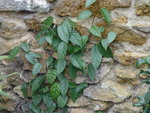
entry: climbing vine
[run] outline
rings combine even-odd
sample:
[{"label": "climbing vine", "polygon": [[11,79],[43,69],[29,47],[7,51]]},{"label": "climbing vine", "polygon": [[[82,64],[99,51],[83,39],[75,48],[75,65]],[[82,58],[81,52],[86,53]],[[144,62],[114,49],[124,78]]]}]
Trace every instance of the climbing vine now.
[{"label": "climbing vine", "polygon": [[[70,98],[74,103],[77,98],[81,96],[84,88],[88,87],[88,83],[83,83],[77,84],[73,81],[79,71],[88,75],[91,81],[95,81],[96,71],[100,66],[103,57],[113,58],[113,54],[109,45],[109,44],[115,40],[116,36],[116,32],[109,32],[107,37],[105,38],[102,37],[102,33],[106,30],[103,26],[99,27],[95,25],[89,29],[90,34],[99,38],[104,38],[91,48],[91,63],[86,63],[82,58],[84,53],[85,47],[88,42],[89,38],[88,36],[81,36],[79,32],[76,29],[76,24],[68,18],[59,25],[55,25],[53,22],[53,17],[49,17],[42,22],[40,32],[36,35],[37,44],[42,45],[47,42],[51,47],[53,51],[57,53],[57,57],[50,56],[46,61],[47,68],[47,72],[44,74],[39,74],[42,68],[42,64],[39,63],[39,58],[40,60],[43,56],[39,54],[30,51],[30,45],[24,41],[20,46],[15,47],[9,54],[9,59],[13,59],[19,52],[20,50],[25,53],[25,57],[30,64],[33,65],[32,74],[34,78],[31,82],[27,84],[27,83],[23,84],[21,89],[25,98],[29,98],[27,91],[31,88],[32,96],[32,102],[29,107],[30,107],[30,113],[59,113],[60,109],[62,113],[67,113],[67,103]],[[111,24],[111,18],[109,12],[106,8],[101,8],[100,11],[105,21],[109,24]],[[86,10],[81,12],[77,18],[78,20],[82,20],[87,18],[91,16],[93,12]],[[93,4],[97,0],[86,0],[86,8]],[[45,104],[45,109],[41,109],[41,103]]]},{"label": "climbing vine", "polygon": [[[145,64],[146,65],[148,65],[147,69],[142,69],[139,74],[139,76],[140,78],[140,75],[144,75],[148,77],[144,80],[142,80],[144,84],[145,83],[148,85],[150,85],[150,65],[149,67],[150,63],[150,57],[145,57],[147,58],[142,58],[138,59],[138,60],[136,64],[136,65],[138,68]],[[137,97],[139,98],[139,102],[133,105],[138,106],[143,106],[143,110],[142,113],[149,113],[150,111],[150,89],[149,87],[149,91],[142,96]]]}]

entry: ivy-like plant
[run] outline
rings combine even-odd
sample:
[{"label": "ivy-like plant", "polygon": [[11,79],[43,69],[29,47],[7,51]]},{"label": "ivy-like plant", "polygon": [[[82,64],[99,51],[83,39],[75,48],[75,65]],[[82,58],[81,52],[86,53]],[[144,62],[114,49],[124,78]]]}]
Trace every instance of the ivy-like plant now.
[{"label": "ivy-like plant", "polygon": [[[57,52],[57,57],[50,56],[46,61],[47,69],[47,73],[42,75],[39,74],[42,68],[42,64],[39,63],[39,59],[41,59],[42,55],[34,53],[30,51],[30,45],[24,41],[20,46],[15,47],[10,53],[10,59],[13,59],[21,49],[25,52],[25,57],[29,63],[33,65],[32,73],[35,78],[36,75],[40,75],[37,77],[28,84],[27,83],[23,84],[21,89],[25,98],[29,98],[27,91],[29,86],[32,92],[32,104],[30,104],[30,109],[31,109],[30,113],[59,113],[55,112],[61,109],[61,113],[67,113],[67,108],[66,104],[67,104],[69,97],[75,103],[76,99],[82,95],[83,89],[89,85],[87,83],[83,83],[77,84],[73,82],[79,70],[83,73],[88,73],[89,78],[93,81],[95,81],[96,71],[100,66],[102,59],[102,57],[113,58],[112,52],[109,46],[110,43],[115,40],[116,36],[116,32],[110,32],[107,37],[102,40],[92,47],[91,54],[91,63],[86,63],[82,58],[86,44],[89,40],[88,36],[81,36],[76,29],[76,24],[68,18],[59,25],[55,25],[53,22],[53,17],[49,17],[41,23],[41,31],[37,34],[36,39],[39,45],[46,43],[48,43],[50,47],[51,45],[52,51]],[[102,37],[101,33],[106,29],[103,27],[93,26],[88,30],[91,34],[97,37]],[[110,14],[106,8],[101,8],[102,15],[108,24],[112,23],[111,22]],[[86,10],[80,13],[78,17],[79,20],[88,18],[92,15],[92,11]],[[93,4],[97,0],[86,0],[86,8]],[[40,109],[40,103],[45,103],[45,109]]]},{"label": "ivy-like plant", "polygon": [[[143,70],[143,68],[140,72],[139,75],[143,74],[149,76],[145,79],[147,80],[143,80],[143,83],[147,83],[145,84],[150,85],[150,57],[145,57],[147,58],[142,58],[138,59],[138,60],[136,64],[137,67],[141,67],[139,66],[146,64],[144,65],[148,65],[147,69]],[[137,97],[139,98],[139,102],[133,105],[138,106],[143,106],[143,110],[142,113],[149,113],[150,111],[150,89],[149,87],[149,91],[142,96]]]}]

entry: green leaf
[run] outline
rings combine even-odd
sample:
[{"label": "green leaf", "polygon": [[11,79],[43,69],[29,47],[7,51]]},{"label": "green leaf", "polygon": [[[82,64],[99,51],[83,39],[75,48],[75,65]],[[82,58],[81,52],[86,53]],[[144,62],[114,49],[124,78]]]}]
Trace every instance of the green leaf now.
[{"label": "green leaf", "polygon": [[16,47],[12,49],[9,53],[9,59],[13,59],[20,51],[20,47],[18,46],[16,46]]},{"label": "green leaf", "polygon": [[41,76],[37,78],[33,81],[32,86],[32,92],[35,92],[41,85],[44,81],[45,77],[46,76]]},{"label": "green leaf", "polygon": [[77,71],[76,67],[75,67],[71,64],[69,64],[68,71],[69,69],[69,74],[72,80],[73,79],[76,77],[76,73]]},{"label": "green leaf", "polygon": [[0,56],[0,60],[9,59],[9,56],[7,55],[3,55],[5,56]]},{"label": "green leaf", "polygon": [[31,64],[34,64],[38,62],[37,59],[34,59],[33,56],[27,53],[26,52],[25,57]]},{"label": "green leaf", "polygon": [[76,27],[76,23],[75,23],[71,20],[69,19],[65,20],[69,22],[68,23],[72,26],[70,27],[75,28]]},{"label": "green leaf", "polygon": [[82,47],[87,43],[88,39],[88,37],[86,36],[81,36],[81,47]]},{"label": "green leaf", "polygon": [[32,97],[32,101],[35,107],[37,107],[40,103],[42,100],[42,96],[40,95],[35,95]]},{"label": "green leaf", "polygon": [[[34,113],[42,113],[40,112],[40,109],[35,107],[33,104],[30,104],[29,107],[32,111],[34,111]],[[33,112],[32,113],[33,113]]]},{"label": "green leaf", "polygon": [[96,71],[92,64],[89,64],[88,67],[88,73],[89,77],[93,82],[95,80],[96,72]]},{"label": "green leaf", "polygon": [[86,11],[81,11],[78,17],[77,18],[78,20],[82,20],[88,18],[92,15],[92,12],[88,10],[84,10]]},{"label": "green leaf", "polygon": [[61,40],[67,43],[69,42],[71,31],[72,33],[72,28],[68,21],[64,21],[62,24],[57,27],[57,31],[59,36]]},{"label": "green leaf", "polygon": [[113,54],[109,46],[107,50],[107,51],[104,49],[101,43],[97,43],[99,44],[97,46],[99,51],[102,55],[103,56],[109,58],[113,58]]},{"label": "green leaf", "polygon": [[102,60],[102,54],[100,53],[97,45],[96,45],[92,48],[91,57],[92,63],[95,69],[96,70],[99,66]]},{"label": "green leaf", "polygon": [[27,87],[28,87],[27,83],[24,83],[21,88],[21,90],[23,94],[24,97],[27,98],[28,98],[28,93],[27,95],[28,90]]},{"label": "green leaf", "polygon": [[38,63],[35,63],[33,67],[32,72],[33,75],[37,75],[41,70],[42,68],[42,64],[41,64],[37,62]]},{"label": "green leaf", "polygon": [[103,39],[101,42],[104,49],[107,51],[108,45],[107,39]]},{"label": "green leaf", "polygon": [[108,44],[109,44],[115,40],[116,38],[116,32],[109,32],[107,39]]},{"label": "green leaf", "polygon": [[136,63],[136,67],[140,67],[141,65],[146,63],[146,62],[143,58],[139,58]]},{"label": "green leaf", "polygon": [[24,42],[21,44],[21,48],[26,52],[29,52],[30,47],[29,46],[26,42]]},{"label": "green leaf", "polygon": [[150,64],[150,56],[148,57],[146,57],[145,60],[147,64]]},{"label": "green leaf", "polygon": [[49,34],[46,35],[45,38],[47,42],[51,45],[53,40],[53,35],[49,33]]},{"label": "green leaf", "polygon": [[81,43],[81,37],[79,33],[75,30],[74,29],[71,35],[70,40],[72,43],[77,45],[81,47],[82,45],[81,46],[82,41]]},{"label": "green leaf", "polygon": [[60,83],[60,90],[62,95],[65,96],[67,94],[69,86],[69,83],[67,79],[65,77]]},{"label": "green leaf", "polygon": [[96,36],[101,37],[101,32],[103,29],[96,26],[92,26],[89,30],[91,34],[92,34]]},{"label": "green leaf", "polygon": [[60,93],[60,87],[58,83],[56,81],[50,88],[50,94],[51,98],[55,100],[59,97]]},{"label": "green leaf", "polygon": [[67,103],[68,99],[68,97],[66,96],[59,96],[57,100],[57,103],[58,107],[63,108],[64,108]]},{"label": "green leaf", "polygon": [[47,68],[48,67],[52,64],[52,63],[54,59],[51,55],[46,61]]},{"label": "green leaf", "polygon": [[43,100],[46,105],[49,109],[49,110],[54,111],[56,108],[56,104],[55,104],[50,96],[51,95],[46,94],[48,95],[44,95],[43,98]]},{"label": "green leaf", "polygon": [[111,19],[109,11],[105,8],[101,8],[101,10],[100,10],[102,15],[107,23],[110,24],[111,24]]},{"label": "green leaf", "polygon": [[48,70],[48,73],[46,74],[48,82],[48,83],[52,84],[55,80],[57,76],[57,70],[53,69]]},{"label": "green leaf", "polygon": [[58,58],[60,59],[64,59],[67,53],[67,44],[65,42],[61,42],[58,47]]},{"label": "green leaf", "polygon": [[58,60],[57,69],[57,73],[59,74],[63,72],[66,66],[66,60],[64,59],[60,59]]},{"label": "green leaf", "polygon": [[43,30],[44,31],[48,29],[48,27],[50,27],[52,25],[53,21],[53,17],[49,16],[51,17],[49,17],[42,22],[41,30]]},{"label": "green leaf", "polygon": [[46,37],[43,37],[39,39],[37,43],[39,44],[37,45],[41,45],[44,44],[46,41]]},{"label": "green leaf", "polygon": [[88,84],[86,83],[83,83],[79,84],[76,88],[76,92],[79,93],[83,91],[83,89],[87,88],[88,86]]},{"label": "green leaf", "polygon": [[97,112],[93,112],[96,113],[103,113],[100,111],[95,111]]},{"label": "green leaf", "polygon": [[86,0],[86,7],[88,7],[94,3],[95,2],[97,1],[95,0]]},{"label": "green leaf", "polygon": [[72,65],[82,70],[86,69],[85,68],[85,64],[86,65],[84,61],[81,57],[81,56],[73,54],[72,56],[71,54],[71,61]]}]

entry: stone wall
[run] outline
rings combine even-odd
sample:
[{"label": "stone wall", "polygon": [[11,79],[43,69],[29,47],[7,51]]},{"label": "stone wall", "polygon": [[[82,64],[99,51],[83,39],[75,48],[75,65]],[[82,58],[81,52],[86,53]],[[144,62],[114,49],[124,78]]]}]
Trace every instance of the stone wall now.
[{"label": "stone wall", "polygon": [[[70,113],[94,113],[95,110],[100,110],[105,112],[103,113],[140,113],[141,108],[132,106],[132,104],[137,100],[136,96],[142,95],[149,89],[146,85],[141,83],[137,76],[139,69],[135,68],[135,61],[139,58],[143,57],[150,56],[150,0],[98,0],[98,3],[95,3],[90,9],[97,13],[99,8],[104,7],[108,8],[111,12],[111,15],[113,20],[112,25],[108,26],[105,23],[101,18],[101,15],[97,14],[96,18],[92,17],[85,21],[79,21],[75,18],[79,12],[85,9],[85,0],[27,0],[0,0],[0,55],[4,55],[8,53],[11,49],[22,42],[27,41],[32,45],[32,50],[43,54],[47,58],[47,52],[37,45],[36,46],[34,38],[39,29],[40,22],[49,16],[54,16],[54,21],[57,25],[63,20],[68,17],[69,18],[78,24],[77,28],[81,34],[88,35],[87,28],[91,27],[93,20],[95,25],[102,26],[106,26],[107,30],[105,31],[104,36],[110,31],[114,31],[117,32],[117,37],[116,41],[112,43],[111,47],[113,50],[114,56],[114,60],[110,59],[104,58],[102,62],[101,68],[97,72],[96,79],[93,83],[85,76],[78,76],[75,81],[77,84],[84,81],[90,83],[89,87],[85,89],[83,95],[74,103],[70,100],[68,104]],[[21,54],[18,58],[13,61],[4,60],[0,62],[0,73],[4,74],[8,74],[12,72],[20,72],[20,75],[13,76],[5,81],[0,81],[4,83],[3,89],[9,93],[13,97],[12,99],[4,98],[5,103],[0,101],[0,109],[6,110],[15,113],[27,112],[27,103],[31,101],[24,99],[20,90],[21,85],[24,81],[28,83],[31,79],[31,72],[24,70],[30,70],[31,66],[25,60]],[[97,39],[93,37],[90,37],[90,41],[86,48],[87,52],[83,59],[89,63],[89,51],[92,45],[96,43]],[[2,113],[5,111],[0,111]],[[44,67],[43,70],[44,73]]]}]

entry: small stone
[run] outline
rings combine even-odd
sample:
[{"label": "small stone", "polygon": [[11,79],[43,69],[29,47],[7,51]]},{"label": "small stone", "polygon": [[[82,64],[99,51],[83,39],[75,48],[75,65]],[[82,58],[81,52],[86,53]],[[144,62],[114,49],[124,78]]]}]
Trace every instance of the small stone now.
[{"label": "small stone", "polygon": [[[79,1],[75,0],[61,0],[56,4],[56,8],[55,6],[54,10],[58,15],[63,16],[76,16],[78,15],[80,11],[85,10],[85,4],[86,0],[77,0]],[[90,7],[88,8],[93,11],[94,14],[97,14],[95,13],[100,11],[98,10],[103,7],[108,8],[106,9],[112,10],[116,8],[129,7],[131,3],[131,0],[97,0],[97,2]]]},{"label": "small stone", "polygon": [[118,82],[125,83],[138,84],[139,83],[137,77],[137,73],[139,72],[134,72],[133,70],[127,69],[116,69],[115,72],[116,77]]},{"label": "small stone", "polygon": [[91,109],[81,108],[71,108],[67,111],[70,113],[94,113],[94,111],[90,110]]},{"label": "small stone", "polygon": [[7,19],[9,20],[5,19],[7,20],[2,20],[2,22],[0,21],[1,22],[0,27],[0,37],[2,37],[6,39],[12,39],[21,37],[25,35],[26,33],[27,35],[27,27],[25,23],[21,20],[17,19],[10,19],[12,20]]},{"label": "small stone", "polygon": [[13,91],[19,95],[19,97],[23,97],[22,98],[24,97],[21,90],[21,85],[15,87],[14,86]]},{"label": "small stone", "polygon": [[107,112],[110,113],[140,113],[141,107],[134,107],[132,103],[130,102],[124,102],[126,103],[116,104]]},{"label": "small stone", "polygon": [[86,96],[91,99],[95,100],[99,100],[109,102],[107,101],[117,103],[122,102],[127,98],[132,95],[131,89],[128,88],[128,86],[122,85],[113,81],[109,80],[105,81],[104,80],[101,86],[97,85],[92,85],[85,89],[83,95]]},{"label": "small stone", "polygon": [[51,8],[52,10],[52,6],[47,2],[45,1],[47,0],[1,0],[0,3],[0,11],[24,11],[39,12],[46,12],[50,11]]}]

